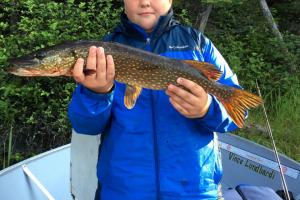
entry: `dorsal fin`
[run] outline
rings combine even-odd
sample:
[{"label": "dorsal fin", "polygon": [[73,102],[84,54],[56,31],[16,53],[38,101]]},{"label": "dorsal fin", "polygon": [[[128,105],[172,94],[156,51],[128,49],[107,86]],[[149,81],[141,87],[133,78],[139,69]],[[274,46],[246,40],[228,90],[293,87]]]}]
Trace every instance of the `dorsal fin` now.
[{"label": "dorsal fin", "polygon": [[222,72],[217,69],[214,65],[207,62],[203,62],[192,60],[184,60],[184,62],[190,65],[201,72],[204,76],[205,76],[210,80],[218,81],[222,74]]},{"label": "dorsal fin", "polygon": [[136,86],[126,85],[126,89],[124,99],[124,104],[126,108],[131,109],[135,106],[136,101],[140,94],[142,90],[142,87],[138,86]]}]

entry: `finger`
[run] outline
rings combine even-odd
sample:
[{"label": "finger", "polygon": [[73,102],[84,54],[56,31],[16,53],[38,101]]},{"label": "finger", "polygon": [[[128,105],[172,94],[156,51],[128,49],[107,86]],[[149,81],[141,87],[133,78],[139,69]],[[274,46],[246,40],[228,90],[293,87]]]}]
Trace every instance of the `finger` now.
[{"label": "finger", "polygon": [[110,55],[108,55],[107,58],[107,65],[106,80],[110,82],[114,80],[115,72],[115,67],[113,59],[114,58]]},{"label": "finger", "polygon": [[175,101],[171,98],[169,100],[170,102],[177,111],[183,115],[187,116],[188,115],[188,111]]},{"label": "finger", "polygon": [[193,111],[194,107],[187,99],[183,99],[179,96],[172,92],[167,90],[166,92],[168,96],[178,104],[186,110],[189,111]]},{"label": "finger", "polygon": [[87,63],[86,68],[89,69],[96,69],[96,49],[98,49],[94,46],[91,46],[89,50],[88,56],[87,59]]},{"label": "finger", "polygon": [[195,96],[191,93],[190,92],[185,90],[181,88],[171,84],[172,85],[169,85],[167,89],[168,91],[173,93],[179,97],[187,101],[191,104],[193,104],[198,101],[197,100],[196,96]]},{"label": "finger", "polygon": [[73,69],[73,77],[75,80],[75,81],[80,83],[84,81],[85,79],[85,75],[84,77],[83,71],[84,59],[80,58],[76,60],[76,62]]},{"label": "finger", "polygon": [[107,71],[106,60],[105,55],[103,47],[99,47],[97,50],[97,79],[102,80],[102,81],[106,80],[106,72],[107,74],[106,69]]},{"label": "finger", "polygon": [[201,86],[190,80],[183,78],[178,78],[177,81],[177,83],[181,85],[185,88],[189,90],[190,92],[191,93],[197,97],[202,97],[203,95],[207,95],[205,91]]}]

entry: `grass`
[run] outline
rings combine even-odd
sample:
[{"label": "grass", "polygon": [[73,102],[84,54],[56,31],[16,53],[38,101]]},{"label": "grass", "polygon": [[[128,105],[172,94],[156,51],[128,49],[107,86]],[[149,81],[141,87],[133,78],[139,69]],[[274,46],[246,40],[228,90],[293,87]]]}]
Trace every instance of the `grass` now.
[{"label": "grass", "polygon": [[[34,152],[14,152],[13,149],[13,127],[12,124],[7,134],[4,138],[3,141],[3,145],[1,149],[2,151],[3,149],[3,153],[0,153],[0,170],[4,169],[4,168],[8,167],[13,164],[17,163],[29,157],[36,155],[36,153]],[[1,165],[2,162],[2,167]]]},{"label": "grass", "polygon": [[7,163],[8,167],[10,164],[12,152],[12,134],[13,136],[12,131],[12,127],[13,129],[12,125],[9,133],[9,139],[8,154]]},{"label": "grass", "polygon": [[[8,137],[9,137],[8,142],[8,146],[6,150],[5,146],[6,148],[6,139],[4,142],[4,150],[3,154],[2,167],[3,168],[10,166],[12,155],[12,141],[13,131],[12,133],[13,127],[11,126]],[[7,161],[6,158],[6,151],[7,153]]]},{"label": "grass", "polygon": [[[271,103],[265,100],[265,106],[267,107],[267,111],[271,126],[274,138],[276,145],[278,151],[299,162],[300,162],[300,90],[297,86],[291,88],[289,92],[285,96],[280,96],[275,100],[273,99]],[[241,130],[236,133],[241,136],[251,140],[268,147],[272,148],[271,140],[269,139],[268,135],[256,132],[251,133]],[[255,124],[259,124],[264,127],[267,127],[265,118],[261,107],[252,112],[250,112],[249,121]]]}]

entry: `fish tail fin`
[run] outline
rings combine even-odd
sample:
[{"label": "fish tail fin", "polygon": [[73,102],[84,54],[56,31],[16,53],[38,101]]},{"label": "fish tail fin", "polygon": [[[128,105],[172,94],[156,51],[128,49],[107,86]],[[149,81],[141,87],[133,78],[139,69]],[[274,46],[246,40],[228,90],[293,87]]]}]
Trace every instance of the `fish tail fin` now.
[{"label": "fish tail fin", "polygon": [[225,108],[228,114],[236,125],[240,128],[244,127],[246,110],[257,107],[258,106],[263,103],[263,102],[262,98],[256,95],[251,93],[244,90],[234,88],[230,91],[233,92],[229,95],[225,95],[224,94],[225,98],[221,96],[216,98],[218,98],[218,99],[222,104]]}]

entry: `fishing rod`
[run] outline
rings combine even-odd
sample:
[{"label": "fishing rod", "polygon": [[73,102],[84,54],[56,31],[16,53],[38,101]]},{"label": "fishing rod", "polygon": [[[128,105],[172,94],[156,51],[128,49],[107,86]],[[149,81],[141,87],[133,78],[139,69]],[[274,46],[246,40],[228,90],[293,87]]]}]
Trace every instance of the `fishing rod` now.
[{"label": "fishing rod", "polygon": [[[288,189],[284,175],[283,171],[279,157],[278,153],[273,136],[272,130],[270,125],[268,117],[265,106],[264,105],[264,101],[262,104],[263,110],[266,120],[267,123],[269,136],[272,142],[272,144],[274,152],[275,157],[279,167],[280,174],[282,187],[283,187],[283,192],[284,190],[286,200],[291,200],[290,197]],[[262,98],[261,91],[260,93],[260,88],[259,88],[257,80],[256,79],[256,84],[258,91],[260,97]]]}]

